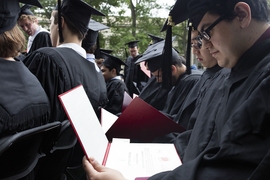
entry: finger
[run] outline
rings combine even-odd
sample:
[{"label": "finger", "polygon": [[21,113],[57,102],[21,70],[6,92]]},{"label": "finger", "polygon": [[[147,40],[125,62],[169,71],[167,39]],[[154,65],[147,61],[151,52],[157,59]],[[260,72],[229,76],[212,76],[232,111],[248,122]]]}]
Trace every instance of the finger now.
[{"label": "finger", "polygon": [[84,156],[82,161],[83,167],[85,170],[87,175],[90,176],[95,174],[96,172],[96,171],[92,165],[86,157],[87,156]]}]

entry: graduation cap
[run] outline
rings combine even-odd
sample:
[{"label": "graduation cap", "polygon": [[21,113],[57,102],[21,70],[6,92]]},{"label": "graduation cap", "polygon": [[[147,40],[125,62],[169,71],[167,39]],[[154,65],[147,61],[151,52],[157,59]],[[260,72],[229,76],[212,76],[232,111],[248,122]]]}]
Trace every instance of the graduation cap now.
[{"label": "graduation cap", "polygon": [[25,5],[21,7],[21,10],[19,14],[19,17],[24,14],[27,15],[34,15],[34,13],[29,9],[33,6],[32,5],[26,4]]},{"label": "graduation cap", "polygon": [[[164,57],[164,51],[165,41],[163,40],[150,46],[147,49],[142,55],[135,63],[136,64],[140,63],[144,61],[147,61],[148,63],[148,67],[151,72],[153,72],[159,69],[161,69],[163,73],[164,68],[163,70],[162,62]],[[179,58],[179,56],[177,52],[176,52],[174,48],[171,49],[173,59],[174,58]],[[172,63],[166,63],[170,65],[171,68]],[[169,77],[165,78],[168,79],[168,78]],[[168,76],[170,77],[169,74]]]},{"label": "graduation cap", "polygon": [[112,50],[100,48],[100,51],[103,52],[108,53],[106,54],[110,54],[114,51]]},{"label": "graduation cap", "polygon": [[[78,30],[83,34],[85,34],[87,32],[90,19],[91,15],[105,16],[106,15],[91,6],[85,2],[81,0],[63,0],[62,4],[61,5],[61,0],[58,0],[58,23],[61,23],[61,15],[65,18],[69,19]],[[59,32],[60,42],[63,42],[63,39],[61,25],[59,25]]]},{"label": "graduation cap", "polygon": [[20,10],[19,2],[34,5],[42,8],[42,6],[38,0],[0,0],[0,33],[10,30],[16,25]]},{"label": "graduation cap", "polygon": [[131,41],[125,44],[126,46],[127,44],[129,48],[133,48],[138,46],[138,42],[141,42],[137,40],[132,40],[134,41]]},{"label": "graduation cap", "polygon": [[121,65],[123,65],[127,66],[128,65],[121,60],[121,59],[110,54],[106,53],[102,51],[101,50],[101,54],[104,55],[105,59],[104,57],[103,65],[106,67],[115,68],[117,73],[118,76],[119,74],[121,69]]},{"label": "graduation cap", "polygon": [[194,27],[197,27],[205,13],[211,9],[214,6],[220,2],[222,1],[220,0],[202,0],[198,2],[197,0],[190,0],[187,5],[188,10],[189,14],[190,15],[188,15],[192,22]]},{"label": "graduation cap", "polygon": [[[100,30],[108,29],[109,27],[92,19],[90,19],[90,21],[88,25],[88,29],[86,37],[84,38],[82,42],[82,46],[84,49],[88,49],[90,48],[97,43],[98,39],[98,34]],[[98,47],[97,47],[98,49],[100,48]],[[99,46],[99,43],[98,44]]]},{"label": "graduation cap", "polygon": [[151,42],[149,44],[151,45],[161,41],[164,40],[163,38],[150,34],[147,35],[151,38]]}]

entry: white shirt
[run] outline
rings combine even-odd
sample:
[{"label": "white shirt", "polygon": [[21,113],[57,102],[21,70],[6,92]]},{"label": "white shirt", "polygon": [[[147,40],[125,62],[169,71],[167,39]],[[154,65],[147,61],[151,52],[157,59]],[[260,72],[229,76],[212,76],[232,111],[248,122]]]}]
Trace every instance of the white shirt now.
[{"label": "white shirt", "polygon": [[33,42],[38,33],[43,32],[48,32],[49,34],[49,31],[45,29],[40,26],[38,26],[38,28],[34,35],[30,36],[29,35],[27,46],[27,54],[31,48]]}]

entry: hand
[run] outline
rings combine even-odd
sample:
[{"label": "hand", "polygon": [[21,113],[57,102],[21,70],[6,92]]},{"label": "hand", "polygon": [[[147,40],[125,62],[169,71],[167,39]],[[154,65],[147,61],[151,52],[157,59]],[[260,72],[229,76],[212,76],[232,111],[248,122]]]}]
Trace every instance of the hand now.
[{"label": "hand", "polygon": [[82,161],[83,167],[86,173],[87,179],[90,180],[126,180],[122,174],[118,171],[104,166],[98,163],[95,159],[91,157],[88,159],[84,156]]}]

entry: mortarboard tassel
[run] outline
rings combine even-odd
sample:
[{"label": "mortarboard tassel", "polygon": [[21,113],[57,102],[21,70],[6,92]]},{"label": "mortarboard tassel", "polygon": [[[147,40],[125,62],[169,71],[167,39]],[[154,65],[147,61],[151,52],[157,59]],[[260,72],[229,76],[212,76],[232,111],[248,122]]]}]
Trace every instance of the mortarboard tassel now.
[{"label": "mortarboard tassel", "polygon": [[191,34],[192,30],[193,26],[192,28],[192,23],[190,22],[188,22],[188,40],[187,44],[186,59],[186,69],[187,67],[186,72],[187,74],[191,74]]},{"label": "mortarboard tassel", "polygon": [[172,48],[172,26],[174,26],[174,22],[172,20],[172,16],[169,15],[168,20],[168,25],[166,33],[166,37],[165,41],[162,64],[162,84],[163,88],[167,89],[171,89],[172,85]]}]

